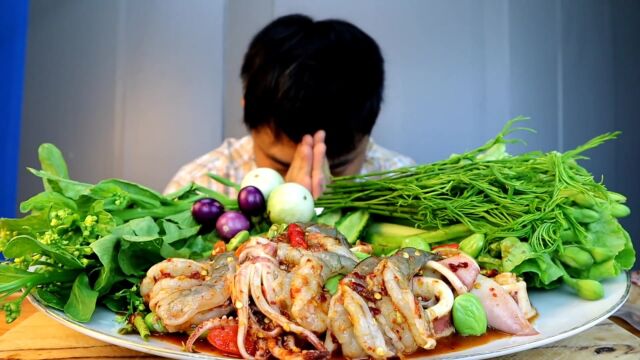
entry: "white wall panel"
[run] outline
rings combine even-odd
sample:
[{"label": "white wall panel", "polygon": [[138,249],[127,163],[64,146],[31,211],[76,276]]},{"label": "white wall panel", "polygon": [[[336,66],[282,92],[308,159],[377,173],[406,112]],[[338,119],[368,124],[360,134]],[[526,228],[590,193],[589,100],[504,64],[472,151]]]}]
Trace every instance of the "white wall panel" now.
[{"label": "white wall panel", "polygon": [[95,181],[112,176],[116,172],[113,154],[114,150],[114,137],[113,124],[114,118],[116,57],[117,41],[116,32],[118,13],[118,2],[61,0],[63,1],[32,1],[30,8],[26,62],[18,192],[18,200],[21,201],[42,190],[42,182],[24,169],[28,166],[38,168],[37,147],[44,142],[50,142],[59,146],[65,154],[72,176],[81,181]]},{"label": "white wall panel", "polygon": [[273,0],[234,0],[226,2],[225,15],[224,50],[224,80],[225,85],[224,100],[224,133],[226,137],[240,137],[247,134],[243,121],[243,110],[241,104],[243,92],[240,76],[241,67],[244,55],[254,35],[264,26],[273,19]]},{"label": "white wall panel", "polygon": [[224,84],[223,75],[223,27],[224,1],[193,0],[185,1],[124,1],[124,17],[122,33],[119,43],[119,56],[118,77],[121,83],[117,90],[121,111],[117,118],[122,122],[121,131],[122,150],[119,161],[122,169],[121,177],[160,189],[164,187],[180,166],[217,146],[223,139],[222,105]]},{"label": "white wall panel", "polygon": [[[217,146],[223,138],[223,67],[224,1],[191,0],[182,2],[157,0],[123,1],[40,0],[31,2],[20,167],[37,167],[37,145],[46,141],[55,143],[62,149],[68,160],[72,176],[77,179],[91,182],[110,177],[120,177],[161,190],[181,165]],[[24,200],[42,189],[39,181],[24,171],[20,172],[19,199]]]},{"label": "white wall panel", "polygon": [[[36,144],[48,140],[65,147],[73,167],[84,169],[77,175],[90,181],[116,175],[161,189],[179,166],[218,145],[225,136],[240,136],[246,133],[242,123],[240,65],[251,37],[274,17],[299,11],[317,18],[344,18],[361,27],[378,41],[386,59],[387,82],[384,105],[374,136],[380,143],[427,163],[476,146],[495,134],[509,117],[521,114],[533,117],[529,125],[540,132],[536,135],[526,135],[530,149],[559,149],[582,142],[589,136],[605,130],[612,111],[611,25],[606,18],[607,5],[596,1],[585,7],[573,2],[537,1],[412,0],[391,2],[379,0],[329,1],[260,0],[218,1],[193,0],[182,2],[155,0],[103,2],[69,0],[59,1],[40,0],[32,2],[25,103],[25,121],[22,146],[23,164],[34,165]],[[106,155],[97,161],[90,149]],[[26,187],[38,184],[21,181]],[[565,132],[565,119],[571,124]]]}]

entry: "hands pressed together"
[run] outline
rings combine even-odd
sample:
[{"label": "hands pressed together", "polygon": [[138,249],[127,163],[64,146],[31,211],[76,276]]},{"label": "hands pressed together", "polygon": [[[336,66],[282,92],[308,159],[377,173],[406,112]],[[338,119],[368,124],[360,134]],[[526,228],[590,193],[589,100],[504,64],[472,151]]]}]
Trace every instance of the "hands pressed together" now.
[{"label": "hands pressed together", "polygon": [[309,135],[305,135],[297,147],[292,161],[288,171],[285,176],[285,181],[290,182],[296,182],[304,186],[309,189],[315,199],[321,195],[330,179],[331,175],[327,158],[326,157],[325,131],[319,130],[313,136]]}]

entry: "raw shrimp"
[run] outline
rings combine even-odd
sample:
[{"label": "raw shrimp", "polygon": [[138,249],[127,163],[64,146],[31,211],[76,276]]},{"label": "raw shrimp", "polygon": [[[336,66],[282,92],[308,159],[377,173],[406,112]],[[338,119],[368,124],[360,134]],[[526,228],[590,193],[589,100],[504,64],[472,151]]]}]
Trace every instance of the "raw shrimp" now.
[{"label": "raw shrimp", "polygon": [[141,294],[151,310],[155,313],[169,332],[184,331],[206,320],[225,315],[233,309],[230,305],[231,285],[235,270],[235,260],[231,254],[222,254],[207,262],[199,262],[187,259],[170,258],[152,266],[141,284]]},{"label": "raw shrimp", "polygon": [[[338,345],[344,357],[379,359],[393,357],[401,358],[420,349],[434,349],[438,338],[450,335],[454,331],[451,314],[455,296],[471,291],[480,296],[491,326],[510,333],[526,335],[536,333],[521,311],[529,305],[525,284],[511,274],[500,274],[495,281],[479,275],[479,268],[474,259],[454,249],[435,253],[405,247],[390,257],[370,257],[358,263],[343,237],[332,228],[304,224],[306,248],[297,247],[288,240],[286,231],[272,240],[253,236],[234,253],[221,254],[208,263],[182,259],[170,259],[151,268],[141,287],[142,294],[170,331],[190,329],[198,323],[187,344],[189,350],[197,337],[205,331],[232,322],[237,325],[236,343],[241,357],[248,359],[265,359],[271,357],[290,360],[311,360],[328,359]],[[323,288],[327,279],[338,274],[346,275],[339,282],[334,297]],[[237,319],[224,316],[235,309]]]},{"label": "raw shrimp", "polygon": [[[329,313],[332,323],[332,333],[336,335],[343,348],[350,352],[349,357],[369,356],[375,358],[379,358],[405,354],[415,351],[417,347],[432,349],[435,345],[431,323],[413,292],[412,279],[429,263],[440,259],[435,255],[408,247],[390,257],[382,259],[371,257],[360,263],[353,272],[340,281],[338,295],[331,301]],[[339,332],[347,331],[347,335],[338,336]],[[343,318],[347,314],[348,322]]]}]

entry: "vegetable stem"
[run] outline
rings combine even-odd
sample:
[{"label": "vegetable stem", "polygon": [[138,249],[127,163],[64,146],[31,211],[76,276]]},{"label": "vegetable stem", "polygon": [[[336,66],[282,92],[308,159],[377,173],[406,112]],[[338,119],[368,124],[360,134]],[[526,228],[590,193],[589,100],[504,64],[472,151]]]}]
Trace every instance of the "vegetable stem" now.
[{"label": "vegetable stem", "polygon": [[133,317],[133,323],[136,329],[142,338],[143,340],[147,341],[150,336],[150,332],[149,328],[146,323],[145,324],[144,318],[140,313],[136,313]]}]

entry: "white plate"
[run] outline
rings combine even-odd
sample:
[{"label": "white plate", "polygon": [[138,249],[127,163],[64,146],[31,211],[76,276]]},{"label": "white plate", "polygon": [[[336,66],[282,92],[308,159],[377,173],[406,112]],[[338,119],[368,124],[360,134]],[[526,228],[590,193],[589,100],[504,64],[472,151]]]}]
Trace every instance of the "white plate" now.
[{"label": "white plate", "polygon": [[[565,287],[549,291],[530,291],[530,299],[540,314],[533,326],[541,333],[535,336],[502,338],[479,346],[456,352],[433,356],[425,356],[412,358],[430,360],[446,358],[465,359],[484,359],[514,353],[549,344],[585,331],[611,315],[628,299],[630,288],[630,280],[627,272],[604,282],[605,298],[597,301],[588,301],[580,299]],[[80,323],[69,319],[61,312],[42,305],[33,298],[29,297],[35,307],[57,321],[68,327],[91,337],[116,345],[138,351],[174,359],[228,359],[228,358],[199,353],[184,353],[179,346],[153,338],[146,342],[136,335],[120,335],[117,331],[120,325],[114,320],[115,314],[104,308],[98,308],[90,323]]]}]

